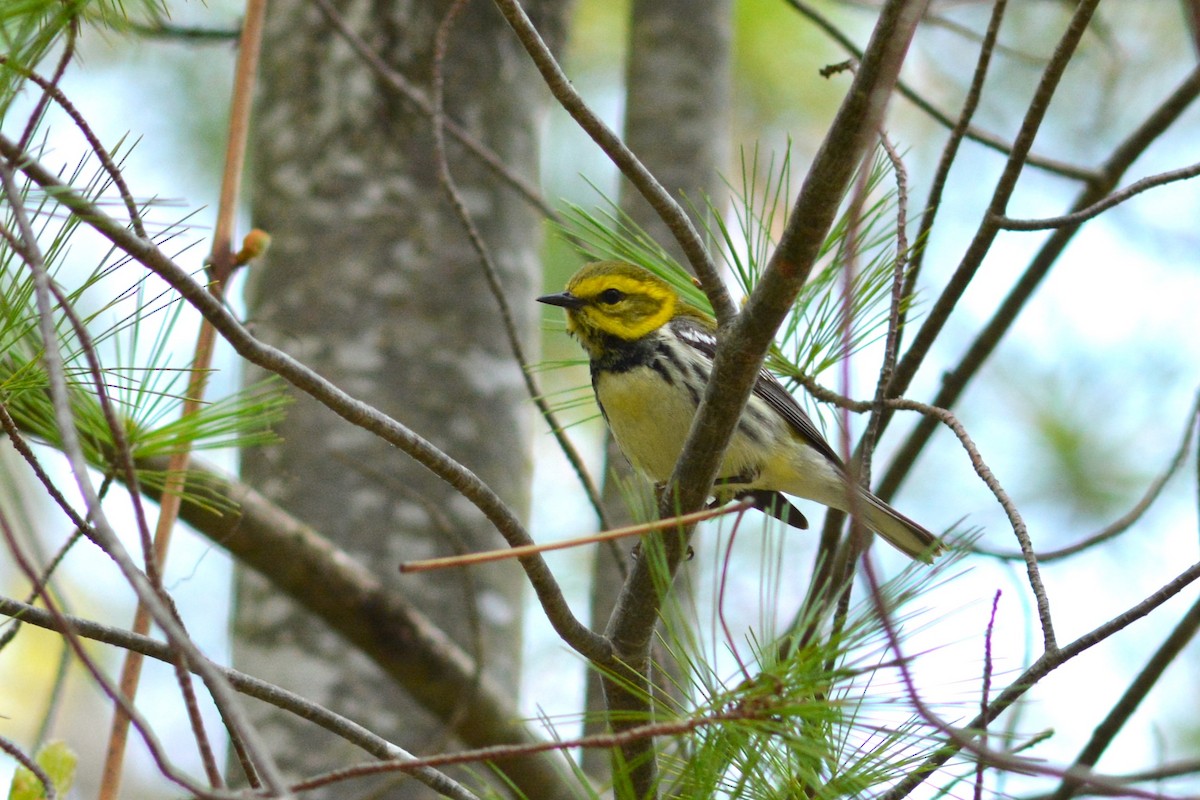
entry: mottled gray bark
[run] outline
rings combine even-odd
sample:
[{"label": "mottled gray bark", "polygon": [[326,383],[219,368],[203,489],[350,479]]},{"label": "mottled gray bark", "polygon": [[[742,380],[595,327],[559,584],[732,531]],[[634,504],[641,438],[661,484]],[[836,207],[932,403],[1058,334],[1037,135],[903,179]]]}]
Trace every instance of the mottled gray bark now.
[{"label": "mottled gray bark", "polygon": [[[730,0],[634,0],[631,8],[630,35],[626,68],[627,99],[624,139],[670,193],[703,209],[705,195],[718,202],[726,192],[721,176],[729,162],[729,130],[732,11]],[[601,548],[595,562],[592,596],[592,622],[594,629],[604,629],[623,581],[620,566],[609,548]],[[634,221],[685,264],[680,249],[659,216],[627,183],[622,186],[621,205]],[[604,500],[610,520],[619,525],[629,521],[618,482],[611,474],[604,484]],[[583,762],[589,774],[604,775],[609,766],[609,754],[596,748],[584,752]],[[603,694],[598,677],[593,672],[588,676],[587,703],[591,710],[603,708]],[[610,441],[608,449],[610,472],[628,476],[630,467]],[[600,732],[605,725],[593,720],[587,732]],[[625,543],[621,549],[627,553],[632,544]]]},{"label": "mottled gray bark", "polygon": [[[431,122],[385,88],[309,1],[272,2],[266,35],[255,141],[253,221],[274,236],[269,258],[250,278],[249,317],[259,335],[303,360],[342,387],[407,424],[477,473],[523,514],[528,508],[532,411],[479,263],[437,180]],[[292,514],[311,524],[407,594],[503,686],[518,686],[522,577],[512,564],[418,577],[397,575],[400,561],[504,545],[472,505],[420,466],[303,397],[298,399],[279,430],[282,443],[246,453],[242,474]],[[446,724],[431,719],[372,664],[254,573],[243,571],[238,576],[234,653],[237,667],[301,692],[420,754],[445,737]],[[447,112],[525,176],[536,171],[534,123],[543,94],[522,50],[492,5],[476,0],[456,24],[446,65]],[[530,300],[540,284],[539,221],[528,206],[452,142],[450,166],[494,256],[525,343],[534,342],[536,309]],[[428,92],[434,34],[446,3],[348,1],[336,4],[350,25],[394,68]],[[289,774],[300,776],[347,763],[358,755],[311,726],[263,707],[256,719]],[[342,797],[366,787],[341,785],[306,797]],[[411,781],[376,797],[421,796]],[[462,686],[461,703],[470,704],[470,686]]]},{"label": "mottled gray bark", "polygon": [[[722,178],[730,161],[730,113],[732,0],[633,0],[626,74],[627,88],[625,140],[666,189],[682,201],[685,197],[702,209],[705,194],[717,201],[727,193]],[[621,198],[622,208],[656,240],[678,255],[679,249],[665,225],[644,200],[626,185]]]}]

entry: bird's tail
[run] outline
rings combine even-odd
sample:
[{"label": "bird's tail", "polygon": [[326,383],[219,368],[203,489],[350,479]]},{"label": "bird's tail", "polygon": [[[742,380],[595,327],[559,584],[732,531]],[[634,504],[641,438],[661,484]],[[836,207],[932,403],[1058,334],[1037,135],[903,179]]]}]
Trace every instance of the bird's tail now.
[{"label": "bird's tail", "polygon": [[924,527],[894,509],[871,493],[865,491],[860,494],[862,506],[858,511],[867,527],[874,531],[890,544],[913,558],[929,563],[944,550],[938,538]]}]

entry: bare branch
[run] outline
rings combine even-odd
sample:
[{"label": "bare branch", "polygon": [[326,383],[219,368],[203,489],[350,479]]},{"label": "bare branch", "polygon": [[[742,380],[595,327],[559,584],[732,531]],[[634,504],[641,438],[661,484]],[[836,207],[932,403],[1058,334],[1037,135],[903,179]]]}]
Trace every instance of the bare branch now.
[{"label": "bare branch", "polygon": [[[450,169],[445,137],[448,122],[444,106],[444,62],[450,25],[462,6],[461,2],[452,5],[437,33],[433,63],[433,94],[431,102],[435,155],[440,181],[457,216],[462,223],[468,238],[479,259],[486,281],[499,310],[503,328],[514,358],[520,369],[527,393],[535,404],[562,452],[576,474],[603,528],[609,527],[600,494],[581,457],[550,407],[545,395],[534,379],[533,370],[519,336],[508,299],[500,281],[499,272],[489,249],[464,202]],[[323,4],[328,0],[317,0]]]},{"label": "bare branch", "polygon": [[[414,756],[352,721],[291,691],[228,667],[218,667],[229,682],[238,692],[284,709],[316,724],[381,759],[414,760]],[[11,598],[0,596],[0,614],[49,630],[66,633],[108,644],[164,662],[171,662],[174,657],[168,646],[152,638],[79,617],[64,615],[59,619],[50,612]],[[410,771],[414,777],[445,796],[465,800],[474,800],[474,795],[448,777],[429,767],[417,767]]]},{"label": "bare branch", "polygon": [[[1200,600],[1197,600],[1151,657],[1145,666],[1095,729],[1089,741],[1077,757],[1073,766],[1085,768],[1093,767],[1108,746],[1151,689],[1155,686],[1168,666],[1175,662],[1200,629]],[[1080,781],[1066,777],[1050,800],[1069,800],[1080,787]]]},{"label": "bare branch", "polygon": [[[253,337],[220,301],[152,243],[136,237],[36,162],[27,159],[6,136],[0,135],[0,155],[19,163],[21,171],[53,196],[56,200],[137,261],[161,277],[202,314],[244,359],[280,376],[351,423],[398,447],[462,494],[480,510],[513,547],[532,543],[530,536],[510,508],[480,478],[413,431],[377,409],[354,398],[285,353]],[[602,658],[609,652],[607,642],[582,624],[572,613],[554,577],[541,557],[533,554],[520,560],[547,616],[563,640],[589,658]]]},{"label": "bare branch", "polygon": [[58,90],[58,85],[64,74],[68,65],[74,59],[80,24],[79,16],[72,13],[66,24],[66,40],[53,73],[48,81],[38,81],[43,90],[27,120],[25,128],[18,142],[21,149],[28,149],[34,134],[50,102],[52,91],[61,94]]},{"label": "bare branch", "polygon": [[[896,87],[897,92],[940,124],[954,131],[962,124],[961,136],[1008,156],[1012,154],[1013,144],[1000,137],[964,123],[962,112],[957,121],[937,108],[907,83],[900,79]],[[832,38],[856,60],[862,60],[862,52],[849,37],[814,7],[804,0],[786,0],[789,4]],[[1094,180],[1096,174],[1082,167],[1031,153],[1026,162],[1031,165],[1049,172],[1082,181]],[[981,51],[990,51],[995,39],[994,33],[989,37],[994,41],[990,43],[986,34]],[[998,19],[995,9],[1006,0],[1001,0],[993,9],[993,20]],[[970,94],[964,103],[964,109],[970,103]],[[977,69],[976,78],[982,77]]]},{"label": "bare branch", "polygon": [[[1079,229],[1077,224],[1055,229],[955,368],[944,374],[941,387],[932,404],[939,407],[951,408],[990,355]],[[1200,93],[1200,67],[1196,67],[1181,83],[1130,136],[1114,149],[1101,171],[1103,180],[1084,189],[1072,206],[1082,210],[1105,196],[1129,167],[1189,106]],[[895,492],[937,425],[930,420],[922,420],[902,445],[880,483],[878,494],[886,500]],[[920,331],[930,331],[923,339],[921,332],[898,368],[897,388],[906,387],[928,351],[927,346],[945,322],[933,323],[934,314],[942,314],[934,307]],[[977,251],[974,244],[958,268],[973,273],[987,248]],[[997,231],[995,215],[984,220],[977,235],[990,242]],[[958,274],[951,282],[957,292],[966,285],[957,286]],[[1001,214],[1003,209],[996,209],[989,214]]]},{"label": "bare branch", "polygon": [[1038,561],[1026,525],[1015,504],[983,460],[971,438],[958,420],[949,410],[903,399],[896,399],[888,402],[889,407],[919,411],[928,419],[934,419],[941,422],[951,429],[967,451],[974,469],[1004,509],[1016,536],[1025,562],[1029,582],[1034,595],[1043,634],[1043,645],[1046,652],[1054,652],[1057,648],[1047,592],[1041,577]]},{"label": "bare branch", "polygon": [[1118,205],[1147,190],[1167,184],[1200,176],[1200,162],[1190,166],[1168,171],[1143,178],[1079,211],[1056,217],[1041,219],[1016,219],[1005,216],[997,217],[996,222],[1003,230],[1030,231],[1043,230],[1078,224],[1093,218],[1107,210]]},{"label": "bare branch", "polygon": [[530,56],[553,95],[580,126],[601,148],[657,212],[674,235],[700,281],[719,322],[723,325],[733,318],[736,308],[720,277],[716,266],[686,213],[612,130],[607,127],[590,109],[572,85],[517,0],[493,0]]}]

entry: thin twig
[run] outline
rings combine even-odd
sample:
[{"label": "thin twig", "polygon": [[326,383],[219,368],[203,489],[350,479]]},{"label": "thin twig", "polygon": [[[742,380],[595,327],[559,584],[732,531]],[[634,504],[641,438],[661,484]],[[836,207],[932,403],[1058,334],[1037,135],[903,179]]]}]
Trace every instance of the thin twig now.
[{"label": "thin twig", "polygon": [[536,744],[505,745],[431,756],[409,762],[374,762],[332,771],[294,785],[298,792],[344,780],[377,774],[411,770],[419,766],[446,766],[460,764],[484,763],[522,757],[542,752],[587,748],[614,748],[639,740],[650,740],[664,736],[681,736],[701,729],[734,721],[759,719],[770,716],[769,707],[758,708],[748,704],[746,708],[740,707],[682,720],[641,724],[615,733],[594,735],[568,740],[561,740]]},{"label": "thin twig", "polygon": [[[856,60],[861,60],[862,53],[853,40],[805,0],[786,0],[788,4],[806,17],[841,46]],[[896,88],[898,93],[944,127],[954,130],[965,120],[961,112],[957,121],[938,109],[904,81],[899,80]],[[1095,173],[1079,166],[1030,153],[1026,163],[1051,173],[1082,181],[1089,181],[1095,179]],[[1007,156],[1012,154],[1013,144],[1000,137],[967,124],[957,136],[974,141]],[[982,76],[977,69],[975,78]],[[993,45],[985,45],[990,49]]]},{"label": "thin twig", "polygon": [[[901,649],[899,635],[881,591],[874,567],[868,558],[863,558],[862,572],[868,583],[872,603],[881,622],[909,701],[922,719],[948,737],[948,743],[884,794],[880,800],[897,800],[905,797],[952,754],[964,749],[989,765],[1020,773],[1055,776],[1078,781],[1084,785],[1123,796],[1140,797],[1149,800],[1168,800],[1164,795],[1131,787],[1116,778],[1097,774],[1089,769],[1076,766],[1058,767],[1037,759],[1023,758],[1012,753],[989,748],[978,739],[978,733],[1017,697],[1037,682],[1044,674],[1035,679],[1027,678],[1033,667],[1011,684],[1001,696],[1015,695],[1002,706],[999,698],[967,726],[961,728],[951,725],[933,711],[918,692],[909,664]],[[1073,656],[1095,643],[1076,649],[1077,641],[1055,654],[1045,653],[1038,662],[1049,661],[1047,673],[1063,663],[1062,655],[1070,650]]]},{"label": "thin twig", "polygon": [[[901,680],[910,702],[918,715],[946,736],[954,748],[971,752],[973,756],[991,766],[1025,774],[1063,777],[1091,787],[1110,790],[1119,787],[1118,794],[1153,800],[1165,800],[1164,795],[1129,787],[1116,778],[1097,774],[1091,770],[1074,765],[1063,768],[1037,760],[1019,757],[1012,753],[994,750],[986,745],[982,735],[988,723],[995,718],[989,705],[967,728],[954,727],[935,713],[920,695],[908,661],[900,647],[900,636],[888,608],[869,558],[863,558],[863,574],[870,590],[871,601],[888,641],[888,648],[893,651],[895,665],[900,671]],[[908,776],[883,796],[884,800],[903,798],[929,773],[922,769],[908,772]],[[939,757],[949,749],[944,745],[931,760]],[[1028,686],[1018,686],[1023,693]],[[914,776],[918,776],[916,782],[911,781]],[[1009,690],[1018,685],[1009,685]]]},{"label": "thin twig", "polygon": [[488,286],[497,305],[503,329],[524,382],[528,394],[535,404],[580,482],[603,528],[609,527],[600,493],[589,473],[580,454],[568,437],[534,378],[533,369],[526,355],[507,296],[501,283],[498,268],[460,193],[450,169],[445,136],[448,121],[444,105],[444,63],[450,28],[456,15],[462,10],[463,2],[452,3],[436,33],[433,58],[433,86],[431,102],[435,157],[440,182],[478,257]]},{"label": "thin twig", "polygon": [[[896,240],[892,285],[883,355],[876,384],[875,401],[880,404],[887,396],[897,359],[903,315],[903,306],[907,286],[906,279],[910,272],[909,265],[910,250],[907,233],[908,217],[908,176],[904,162],[885,132],[881,136],[881,144],[891,164],[895,174],[897,198],[895,230]],[[870,486],[870,474],[869,467],[880,430],[880,410],[873,410],[857,447],[860,454],[859,459],[864,466],[863,481],[865,486]]]},{"label": "thin twig", "polygon": [[[1148,693],[1158,682],[1167,667],[1175,662],[1200,629],[1200,600],[1197,600],[1147,662],[1145,666],[1095,729],[1090,739],[1075,759],[1073,767],[1091,768],[1097,763],[1100,757]],[[1082,785],[1078,780],[1066,778],[1051,796],[1051,800],[1069,800]]]},{"label": "thin twig", "polygon": [[58,84],[75,54],[79,28],[79,17],[73,13],[66,26],[67,34],[63,50],[56,64],[55,69],[49,80],[42,84],[43,91],[28,119],[24,130],[18,142],[21,149],[28,150],[34,134],[50,102],[50,86],[57,90]]},{"label": "thin twig", "polygon": [[978,107],[982,92],[1007,6],[1007,0],[994,0],[992,11],[985,34],[981,42],[971,81],[957,118],[952,126],[939,158],[939,162],[931,181],[928,200],[924,212],[921,216],[916,241],[921,245],[913,258],[912,268],[906,280],[904,291],[907,296],[913,294],[922,269],[927,244],[941,207],[942,199],[951,170],[956,161],[962,141],[968,134],[970,123]]},{"label": "thin twig", "polygon": [[[1159,782],[1170,778],[1194,775],[1200,772],[1200,758],[1191,758],[1161,764],[1153,768],[1122,774],[1119,780],[1129,783],[1149,781]],[[1049,800],[1045,796],[1030,800]]]},{"label": "thin twig", "polygon": [[[942,375],[941,387],[931,404],[945,408],[952,407],[987,360],[1074,236],[1081,229],[1078,224],[1055,229],[955,367]],[[1127,138],[1114,149],[1101,170],[1102,179],[1085,188],[1073,204],[1074,209],[1082,209],[1104,197],[1136,159],[1188,108],[1200,92],[1200,66],[1197,66],[1180,84]],[[877,494],[886,499],[894,493],[937,426],[929,420],[922,420],[902,444],[879,485]],[[897,377],[899,387],[907,386],[928,351],[920,333],[899,366]],[[989,244],[995,232],[995,224],[1004,209],[992,209],[982,224],[977,238],[987,232]],[[973,255],[975,245],[960,265],[960,270],[973,262],[976,268],[990,244]],[[920,330],[925,331],[935,315],[933,311]],[[925,337],[930,344],[936,331]]]},{"label": "thin twig", "polygon": [[[293,692],[232,668],[219,667],[230,684],[240,693],[268,703],[314,723],[380,759],[415,760],[414,756],[358,724]],[[135,652],[160,661],[170,662],[173,657],[170,647],[155,639],[79,617],[64,615],[59,619],[52,612],[0,595],[0,614],[46,629],[75,635]],[[448,797],[473,800],[474,795],[443,774],[429,767],[418,767],[411,772],[415,778]]]},{"label": "thin twig", "polygon": [[656,211],[673,234],[696,274],[720,324],[724,325],[735,317],[737,309],[722,281],[716,265],[687,214],[613,131],[604,124],[579,95],[517,0],[493,0],[529,54],[551,92],[562,106],[613,162]]},{"label": "thin twig", "polygon": [[655,531],[692,524],[729,514],[739,513],[754,507],[754,502],[749,499],[720,508],[705,510],[684,515],[665,518],[604,531],[586,536],[554,542],[453,556],[405,562],[400,565],[400,573],[411,573],[449,568],[470,566],[521,557],[531,554],[566,549],[641,535]]},{"label": "thin twig", "polygon": [[[981,688],[980,705],[980,716],[985,718],[990,698],[993,666],[993,655],[992,650],[994,629],[1001,592],[997,590],[994,594],[991,612],[985,634],[984,641],[984,655],[983,684]],[[974,790],[974,800],[982,800],[984,787],[984,776],[986,764],[983,759],[978,759],[976,766],[976,770]],[[980,745],[984,748],[988,748],[988,731],[986,721],[979,731]]]},{"label": "thin twig", "polygon": [[152,24],[142,24],[130,21],[128,28],[134,34],[148,38],[187,43],[191,45],[212,43],[221,44],[236,42],[241,34],[241,30],[233,28],[226,29],[176,25],[169,24],[163,20],[159,20]]},{"label": "thin twig", "polygon": [[[845,514],[827,514],[821,542],[822,546],[830,546],[837,541],[844,519],[849,519],[848,532],[834,551],[816,554],[817,563],[830,562],[833,572],[833,581],[821,575],[822,582],[832,594],[825,596],[817,595],[818,608],[836,601],[828,639],[834,641],[841,637],[849,614],[855,567],[860,555],[870,547],[871,535],[861,521],[860,494],[847,488],[847,510]],[[846,211],[847,225],[843,259],[841,301],[842,305],[841,328],[842,347],[847,352],[852,351],[853,306],[852,289],[858,269],[862,216],[866,204],[870,175],[869,156],[864,155]],[[851,429],[848,410],[842,409],[839,449],[853,482],[865,487],[870,486],[870,463],[873,443],[862,449],[857,460],[851,456]],[[843,394],[852,395],[851,358],[842,358],[839,364],[839,382]],[[890,371],[892,356],[885,355],[883,368]],[[834,670],[834,658],[831,653],[826,669]],[[824,615],[818,611],[811,616],[813,620],[820,620]],[[900,282],[894,282],[894,292],[899,290]],[[883,386],[877,384],[876,393],[882,392]]]},{"label": "thin twig", "polygon": [[967,453],[977,474],[993,494],[1007,515],[1022,552],[1031,589],[1034,595],[1043,634],[1043,645],[1046,652],[1053,652],[1057,648],[1047,592],[1042,580],[1037,558],[1026,526],[1015,504],[1001,485],[983,459],[971,438],[954,414],[948,410],[906,399],[894,399],[887,403],[893,408],[917,411],[930,418],[940,421],[954,433]]},{"label": "thin twig", "polygon": [[738,531],[744,516],[739,515],[731,529],[718,576],[719,584],[717,595],[716,609],[719,623],[725,638],[726,647],[733,656],[743,676],[745,685],[750,685],[754,680],[749,669],[743,659],[726,618],[725,609],[726,590],[729,584],[730,564]]},{"label": "thin twig", "polygon": [[1200,0],[1181,0],[1181,3],[1189,36],[1195,51],[1200,55]]},{"label": "thin twig", "polygon": [[1200,176],[1200,162],[1189,166],[1167,171],[1143,178],[1078,211],[1056,217],[1037,219],[1016,219],[1005,216],[997,217],[996,222],[1002,229],[1017,231],[1036,231],[1076,225],[1093,218],[1107,210],[1118,205],[1147,190],[1171,183]]}]

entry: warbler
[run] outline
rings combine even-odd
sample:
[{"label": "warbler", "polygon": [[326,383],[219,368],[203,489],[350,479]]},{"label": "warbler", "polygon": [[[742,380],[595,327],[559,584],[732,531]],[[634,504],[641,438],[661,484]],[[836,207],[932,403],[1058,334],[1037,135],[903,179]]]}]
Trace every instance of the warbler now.
[{"label": "warbler", "polygon": [[[537,301],[566,309],[567,330],[589,355],[592,386],[602,413],[621,451],[637,470],[659,485],[668,479],[679,456],[711,373],[717,342],[715,320],[687,303],[667,281],[640,267],[619,261],[604,261],[586,264],[570,279],[564,292],[538,297]],[[802,515],[778,495],[782,492],[848,512],[853,508],[865,525],[907,555],[929,563],[942,549],[935,535],[853,482],[840,459],[785,387],[765,369],[760,373],[728,447],[714,488],[718,502],[744,496],[795,527],[807,527]]]}]

